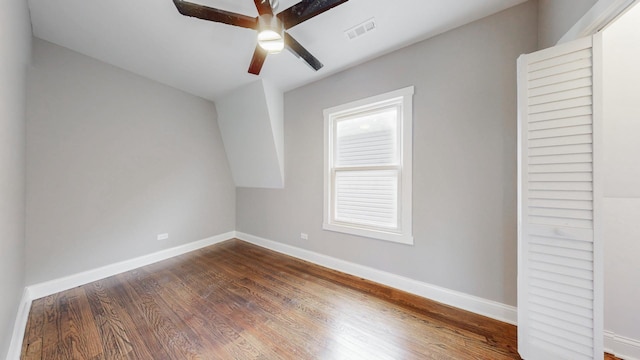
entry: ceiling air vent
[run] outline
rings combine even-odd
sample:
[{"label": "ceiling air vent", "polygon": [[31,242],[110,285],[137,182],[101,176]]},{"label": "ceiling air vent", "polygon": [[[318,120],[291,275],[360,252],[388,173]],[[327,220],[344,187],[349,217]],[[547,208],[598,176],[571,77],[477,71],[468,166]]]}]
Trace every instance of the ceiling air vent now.
[{"label": "ceiling air vent", "polygon": [[349,40],[353,40],[369,32],[374,30],[376,27],[375,18],[371,18],[345,31],[346,36]]}]

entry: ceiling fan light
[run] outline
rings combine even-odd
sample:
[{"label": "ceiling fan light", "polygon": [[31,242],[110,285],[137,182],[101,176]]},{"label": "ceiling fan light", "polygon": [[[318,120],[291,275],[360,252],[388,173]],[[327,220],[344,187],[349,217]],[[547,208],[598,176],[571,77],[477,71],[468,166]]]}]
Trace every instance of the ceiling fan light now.
[{"label": "ceiling fan light", "polygon": [[284,41],[283,37],[279,34],[271,30],[266,30],[259,33],[258,38],[258,42],[261,48],[268,52],[272,54],[281,52],[284,48]]},{"label": "ceiling fan light", "polygon": [[273,54],[281,52],[284,48],[284,28],[281,21],[277,17],[267,14],[259,16],[258,23],[258,42],[259,46],[269,53]]}]

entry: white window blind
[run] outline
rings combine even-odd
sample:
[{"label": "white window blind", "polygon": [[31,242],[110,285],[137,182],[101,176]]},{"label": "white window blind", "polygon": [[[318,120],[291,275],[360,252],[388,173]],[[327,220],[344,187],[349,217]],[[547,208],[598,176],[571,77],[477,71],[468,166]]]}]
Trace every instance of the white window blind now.
[{"label": "white window blind", "polygon": [[411,96],[413,87],[325,110],[326,145],[325,164],[326,169],[325,184],[325,210],[324,229],[344,232],[386,240],[411,243],[410,187],[411,183]]},{"label": "white window blind", "polygon": [[375,165],[395,165],[399,164],[398,133],[398,107],[395,106],[365,114],[355,114],[343,120],[337,120],[336,165],[340,167]]}]

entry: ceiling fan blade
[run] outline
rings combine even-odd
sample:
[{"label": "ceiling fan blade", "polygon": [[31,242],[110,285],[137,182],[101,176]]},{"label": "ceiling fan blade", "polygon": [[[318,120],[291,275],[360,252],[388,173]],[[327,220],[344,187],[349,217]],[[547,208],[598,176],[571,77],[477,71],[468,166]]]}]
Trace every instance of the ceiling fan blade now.
[{"label": "ceiling fan blade", "polygon": [[255,5],[258,11],[259,15],[270,14],[268,15],[273,15],[273,11],[269,0],[254,0]]},{"label": "ceiling fan blade", "polygon": [[303,0],[276,15],[282,22],[286,30],[322,13],[330,9],[348,1],[349,0]]},{"label": "ceiling fan blade", "polygon": [[295,55],[301,58],[310,66],[316,71],[323,67],[323,64],[316,58],[289,34],[285,32],[285,45],[287,49],[291,51]]},{"label": "ceiling fan blade", "polygon": [[256,45],[256,49],[255,50],[249,67],[248,72],[252,74],[259,75],[261,71],[261,69],[267,56],[267,51],[263,49],[258,45]]},{"label": "ceiling fan blade", "polygon": [[255,18],[235,13],[213,8],[198,4],[188,2],[181,0],[173,0],[174,3],[179,12],[184,15],[210,21],[223,23],[236,26],[253,29],[257,29],[257,19]]}]

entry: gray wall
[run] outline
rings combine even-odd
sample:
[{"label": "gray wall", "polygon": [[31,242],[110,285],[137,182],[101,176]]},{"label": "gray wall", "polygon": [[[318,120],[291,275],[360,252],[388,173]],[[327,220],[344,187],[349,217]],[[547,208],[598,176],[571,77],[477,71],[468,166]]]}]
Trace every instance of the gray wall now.
[{"label": "gray wall", "polygon": [[538,37],[538,45],[540,49],[547,48],[555,45],[562,37],[598,0],[539,0],[538,14],[539,18]]},{"label": "gray wall", "polygon": [[[451,289],[512,305],[516,304],[516,61],[519,54],[535,51],[537,44],[537,2],[529,2],[382,57],[285,94],[285,190],[273,190],[238,188],[237,193],[237,230]],[[351,101],[404,87],[415,84],[414,117],[413,215],[415,246],[409,246],[346,235],[322,230],[323,188],[323,109]],[[301,231],[309,234],[309,240],[299,240]]]},{"label": "gray wall", "polygon": [[0,358],[4,358],[7,353],[19,302],[23,293],[25,268],[24,261],[24,229],[25,225],[24,212],[25,150],[25,122],[26,76],[31,44],[31,30],[26,0],[2,0],[0,15]]},{"label": "gray wall", "polygon": [[[235,190],[219,132],[213,103],[176,90],[36,38],[33,51],[33,67],[30,72],[28,88],[27,137],[27,283],[32,284],[76,273],[231,231],[235,229]],[[155,240],[158,233],[169,233],[170,239],[162,241]]]},{"label": "gray wall", "polygon": [[[605,285],[604,320],[605,329],[640,343],[640,289],[637,278],[640,274],[640,263],[637,258],[640,253],[640,205],[640,141],[640,104],[637,99],[640,92],[640,28],[640,3],[637,3],[603,31],[602,89],[604,89],[602,101],[603,169],[603,186],[601,207],[604,247],[604,281]],[[620,358],[640,358],[640,346],[624,348],[622,342],[612,345],[608,336],[605,340],[605,347],[612,347]]]}]

